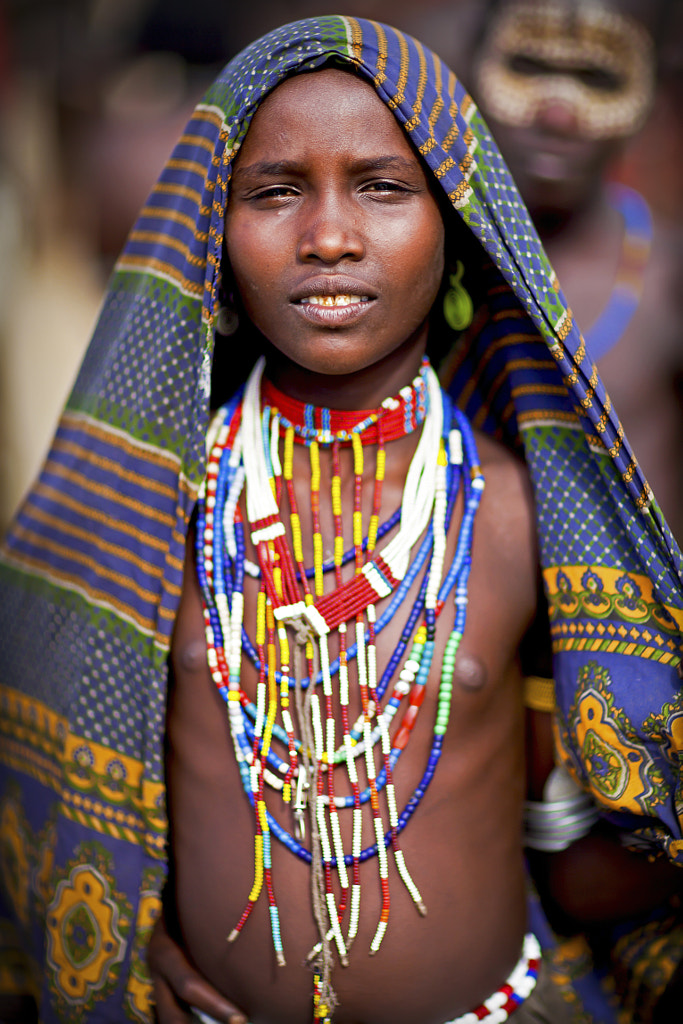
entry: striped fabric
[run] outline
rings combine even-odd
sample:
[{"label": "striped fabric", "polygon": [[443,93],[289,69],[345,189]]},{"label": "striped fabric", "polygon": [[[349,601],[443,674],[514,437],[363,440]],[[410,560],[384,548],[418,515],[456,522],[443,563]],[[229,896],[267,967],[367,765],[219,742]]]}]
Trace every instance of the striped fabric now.
[{"label": "striped fabric", "polygon": [[335,59],[348,62],[371,83],[405,129],[464,223],[482,245],[480,265],[466,268],[483,282],[486,297],[466,341],[446,362],[451,388],[476,425],[523,451],[533,478],[555,653],[558,744],[564,760],[614,818],[683,861],[677,770],[683,738],[678,679],[683,601],[680,555],[653,501],[521,201],[480,115],[455,75],[415,40],[374,22],[326,16],[286,26],[253,44],[226,67],[199,104],[144,207],[115,269],[93,337],[40,477],[20,510],[0,551],[0,765],[0,847],[8,908],[30,948],[41,997],[43,1024],[59,1021],[151,1020],[149,980],[143,957],[165,873],[165,829],[162,766],[167,655],[182,582],[184,536],[204,470],[215,310],[231,163],[259,102],[285,75]]}]

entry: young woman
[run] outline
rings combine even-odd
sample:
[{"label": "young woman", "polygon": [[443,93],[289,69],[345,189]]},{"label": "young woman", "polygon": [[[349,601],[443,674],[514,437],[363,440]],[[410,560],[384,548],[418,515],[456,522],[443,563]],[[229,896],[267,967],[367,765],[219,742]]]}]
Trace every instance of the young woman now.
[{"label": "young woman", "polygon": [[[131,234],[46,468],[7,542],[3,559],[14,641],[26,621],[47,637],[43,652],[8,643],[7,729],[14,738],[4,814],[14,856],[10,890],[19,921],[47,934],[43,1019],[96,1019],[99,1013],[147,1019],[151,984],[141,965],[163,882],[162,758],[165,748],[170,830],[167,960],[155,967],[160,1020],[184,1019],[176,995],[208,1012],[228,1014],[227,995],[257,1023],[334,1019],[339,1024],[505,1020],[556,1022],[571,1011],[539,976],[539,950],[526,925],[521,829],[525,781],[522,670],[539,669],[540,651],[519,652],[536,612],[538,535],[554,642],[559,757],[606,811],[643,836],[677,858],[680,829],[670,797],[676,783],[662,743],[674,749],[681,592],[672,542],[625,442],[521,203],[479,116],[455,77],[417,43],[384,26],[342,17],[289,25],[257,42],[228,67],[201,104]],[[595,817],[584,793],[563,789],[560,828],[553,831],[541,797],[550,762],[537,743],[530,752],[535,829],[556,844],[586,833]],[[644,908],[671,888],[668,873],[637,892]],[[187,956],[198,973],[185,989],[167,963]],[[427,356],[442,364],[464,416],[441,390]],[[208,429],[214,337],[213,404],[228,398]],[[464,316],[463,273],[476,307]]]}]

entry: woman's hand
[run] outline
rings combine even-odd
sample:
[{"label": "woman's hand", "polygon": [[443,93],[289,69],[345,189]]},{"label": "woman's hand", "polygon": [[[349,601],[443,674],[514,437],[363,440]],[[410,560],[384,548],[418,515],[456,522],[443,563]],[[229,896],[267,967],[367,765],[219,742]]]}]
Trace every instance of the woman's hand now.
[{"label": "woman's hand", "polygon": [[[162,914],[154,926],[148,948],[148,962],[153,982],[158,1024],[187,1024],[192,1020],[192,1007],[221,1024],[248,1024],[246,1016],[216,990],[190,963],[181,949],[169,934]],[[199,1022],[200,1016],[193,1019]]]}]

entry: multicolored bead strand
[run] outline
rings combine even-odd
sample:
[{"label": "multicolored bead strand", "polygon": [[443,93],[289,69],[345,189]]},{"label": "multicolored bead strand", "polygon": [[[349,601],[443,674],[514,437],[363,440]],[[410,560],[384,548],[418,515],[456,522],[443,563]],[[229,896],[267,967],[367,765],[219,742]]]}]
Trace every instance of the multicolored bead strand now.
[{"label": "multicolored bead strand", "polygon": [[522,956],[505,983],[478,1007],[445,1024],[504,1024],[515,1010],[529,997],[537,982],[541,962],[542,952],[536,936],[528,932],[524,939]]}]

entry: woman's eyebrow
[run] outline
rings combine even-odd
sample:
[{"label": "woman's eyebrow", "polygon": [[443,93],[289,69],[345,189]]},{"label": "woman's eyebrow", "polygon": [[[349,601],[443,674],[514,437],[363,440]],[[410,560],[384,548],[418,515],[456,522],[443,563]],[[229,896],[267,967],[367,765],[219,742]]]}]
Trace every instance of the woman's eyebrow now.
[{"label": "woman's eyebrow", "polygon": [[[277,177],[281,175],[305,173],[305,166],[298,162],[284,159],[276,161],[258,161],[248,165],[235,167],[233,180],[245,177]],[[373,170],[386,170],[394,168],[398,170],[415,171],[416,162],[395,154],[387,154],[369,158],[362,158],[350,161],[350,169],[356,173],[360,173]]]},{"label": "woman's eyebrow", "polygon": [[284,174],[300,173],[301,168],[296,162],[286,160],[272,162],[264,161],[258,161],[248,165],[242,166],[238,165],[235,169],[233,175],[233,179],[245,176],[278,176]]},{"label": "woman's eyebrow", "polygon": [[380,155],[374,158],[360,159],[353,164],[354,169],[361,171],[390,169],[393,168],[407,170],[415,170],[417,163],[399,155]]}]

